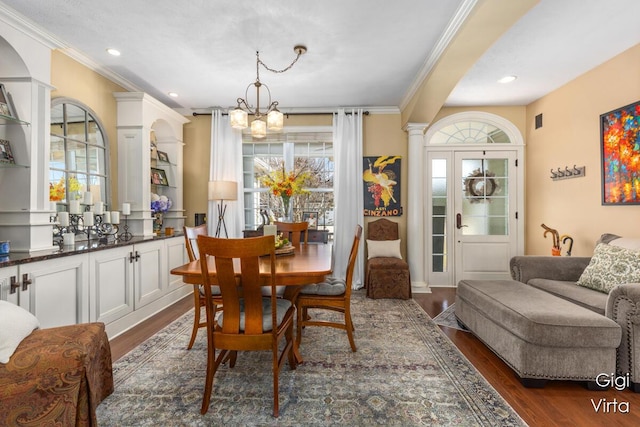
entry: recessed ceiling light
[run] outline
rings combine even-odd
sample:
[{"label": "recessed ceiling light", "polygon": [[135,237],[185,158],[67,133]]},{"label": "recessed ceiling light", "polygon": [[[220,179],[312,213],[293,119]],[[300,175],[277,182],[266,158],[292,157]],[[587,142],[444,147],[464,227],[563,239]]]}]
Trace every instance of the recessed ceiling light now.
[{"label": "recessed ceiling light", "polygon": [[178,93],[174,92],[170,92],[167,94],[171,97],[177,98],[179,96]]},{"label": "recessed ceiling light", "polygon": [[498,80],[499,83],[509,83],[515,81],[517,78],[517,76],[513,75],[508,75]]},{"label": "recessed ceiling light", "polygon": [[105,50],[111,55],[116,56],[120,56],[121,54],[122,53],[118,50],[114,48],[109,48]]}]

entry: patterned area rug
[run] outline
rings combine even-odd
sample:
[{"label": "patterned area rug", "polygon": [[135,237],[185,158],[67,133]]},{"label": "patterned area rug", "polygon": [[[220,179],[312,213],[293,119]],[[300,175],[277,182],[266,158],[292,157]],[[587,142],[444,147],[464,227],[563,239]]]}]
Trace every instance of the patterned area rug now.
[{"label": "patterned area rug", "polygon": [[366,298],[363,291],[358,291],[351,297],[357,352],[351,353],[345,332],[329,328],[309,327],[304,330],[301,351],[305,362],[292,372],[286,364],[280,376],[280,418],[272,418],[272,384],[270,352],[252,352],[239,354],[235,368],[222,367],[214,379],[214,392],[208,413],[202,417],[199,413],[204,385],[206,350],[205,335],[200,331],[193,349],[186,350],[190,334],[193,312],[188,313],[114,363],[115,392],[98,406],[99,426],[329,426],[336,425],[367,426],[374,425],[397,426],[439,425],[472,426],[520,426],[526,424],[486,381],[413,300],[374,300]]},{"label": "patterned area rug", "polygon": [[452,304],[442,312],[432,319],[438,325],[447,327],[463,331],[468,332],[468,330],[461,327],[458,323],[455,316],[455,304]]}]

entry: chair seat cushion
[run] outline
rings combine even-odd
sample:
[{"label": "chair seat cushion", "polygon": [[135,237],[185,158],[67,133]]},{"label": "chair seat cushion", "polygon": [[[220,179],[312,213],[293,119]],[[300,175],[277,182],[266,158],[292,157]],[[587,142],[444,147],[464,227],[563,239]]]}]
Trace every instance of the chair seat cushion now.
[{"label": "chair seat cushion", "polygon": [[[219,286],[211,286],[211,292],[212,296],[219,296],[221,295],[221,291]],[[200,285],[199,288],[199,290],[201,297],[204,297],[205,295],[204,289],[202,285]]]},{"label": "chair seat cushion", "polygon": [[408,263],[404,260],[396,258],[391,258],[381,257],[379,258],[372,258],[367,261],[367,269],[371,270],[378,269],[408,269]]},{"label": "chair seat cushion", "polygon": [[328,277],[324,282],[304,286],[301,291],[301,294],[308,295],[341,295],[345,293],[346,289],[346,285],[345,280],[337,278],[332,277]]},{"label": "chair seat cushion", "polygon": [[[262,298],[263,312],[263,332],[271,331],[273,327],[272,322],[272,317],[271,298]],[[287,311],[292,305],[291,301],[284,299],[276,299],[276,318],[279,325],[284,318]],[[244,332],[245,326],[244,300],[240,300],[240,330]],[[218,318],[218,323],[220,327],[223,327],[224,315],[224,310]]]}]

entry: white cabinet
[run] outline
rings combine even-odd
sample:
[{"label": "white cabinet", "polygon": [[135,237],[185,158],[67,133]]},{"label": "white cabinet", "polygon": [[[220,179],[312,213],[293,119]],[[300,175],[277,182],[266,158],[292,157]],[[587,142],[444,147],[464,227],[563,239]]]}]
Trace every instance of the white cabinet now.
[{"label": "white cabinet", "polygon": [[[178,267],[188,262],[188,257],[185,244],[185,237],[174,237],[176,238],[166,239],[167,263],[167,269],[169,272],[174,268]],[[185,286],[180,275],[178,276],[169,274],[168,283],[168,291],[185,288]]]},{"label": "white cabinet", "polygon": [[43,328],[96,321],[105,323],[108,335],[111,339],[193,292],[192,287],[184,285],[180,277],[170,275],[170,270],[187,262],[184,237],[177,236],[173,238],[143,241],[128,245],[80,253],[76,255],[62,256],[0,268],[0,298],[25,308],[35,315]]},{"label": "white cabinet", "polygon": [[[86,255],[74,255],[43,261],[24,264],[0,269],[0,277],[1,297],[28,310],[37,317],[42,328],[46,328],[85,322],[89,321],[89,291],[88,268]],[[12,280],[18,286],[14,286],[11,293],[11,284]]]},{"label": "white cabinet", "polygon": [[165,253],[165,240],[158,240],[134,245],[133,249],[134,269],[134,308],[137,309],[146,305],[160,297],[167,286],[168,278],[168,272]]},{"label": "white cabinet", "polygon": [[[0,269],[0,300],[7,301],[20,306],[18,298],[20,294],[19,290],[22,285],[19,279],[17,266],[11,266]],[[24,299],[28,302],[28,297]]]},{"label": "white cabinet", "polygon": [[173,238],[146,241],[130,245],[97,251],[89,253],[90,264],[91,291],[90,306],[91,320],[105,323],[108,336],[112,338],[127,330],[190,293],[192,288],[183,284],[179,277],[169,275],[172,268],[186,263],[186,253],[183,236],[177,236]]},{"label": "white cabinet", "polygon": [[89,253],[90,265],[91,294],[90,303],[91,321],[103,322],[107,324],[134,311],[134,291],[133,268],[134,263],[133,246],[125,246]]}]

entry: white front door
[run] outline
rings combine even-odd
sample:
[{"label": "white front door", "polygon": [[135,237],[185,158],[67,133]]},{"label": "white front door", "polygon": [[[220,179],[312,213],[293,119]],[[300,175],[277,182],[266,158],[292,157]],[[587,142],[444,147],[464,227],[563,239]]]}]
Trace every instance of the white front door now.
[{"label": "white front door", "polygon": [[457,151],[454,156],[453,179],[453,216],[450,220],[453,225],[455,284],[464,279],[510,279],[509,259],[516,254],[518,246],[517,207],[517,196],[516,151]]}]

